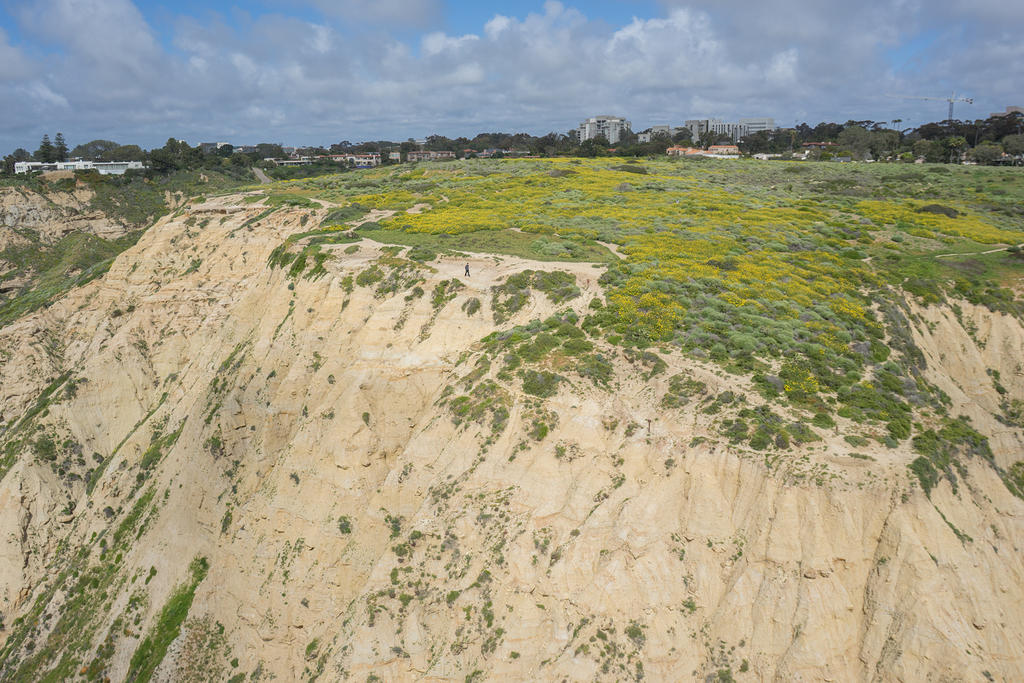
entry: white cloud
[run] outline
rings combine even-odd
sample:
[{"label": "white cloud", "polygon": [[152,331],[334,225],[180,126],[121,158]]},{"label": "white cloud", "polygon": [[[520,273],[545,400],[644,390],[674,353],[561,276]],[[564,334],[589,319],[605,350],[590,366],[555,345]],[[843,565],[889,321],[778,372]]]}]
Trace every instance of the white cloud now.
[{"label": "white cloud", "polygon": [[375,23],[396,26],[406,26],[423,27],[435,23],[441,15],[441,0],[305,0],[306,3],[314,6],[328,16],[338,17],[355,23]]},{"label": "white cloud", "polygon": [[53,91],[51,88],[44,83],[38,81],[34,81],[25,86],[25,93],[31,98],[41,104],[44,108],[57,107],[62,109],[66,109],[70,106],[68,100],[62,95]]},{"label": "white cloud", "polygon": [[[865,0],[857,5],[836,1],[763,0],[758,4],[664,0],[665,13],[612,26],[567,4],[549,1],[538,13],[497,14],[470,33],[438,30],[439,0],[342,0],[305,0],[321,8],[326,19],[318,23],[282,14],[182,17],[173,26],[173,50],[166,50],[131,0],[23,0],[14,13],[31,45],[14,47],[0,31],[0,96],[9,105],[0,121],[0,144],[11,148],[33,143],[42,131],[62,129],[72,142],[99,137],[159,145],[170,135],[190,139],[274,140],[295,143],[419,136],[431,133],[471,135],[481,130],[566,131],[588,114],[626,114],[638,129],[657,123],[679,123],[689,116],[773,116],[789,126],[797,116],[820,120],[916,118],[916,123],[940,118],[942,112],[926,103],[883,98],[880,93],[938,94],[970,86],[979,104],[961,111],[979,116],[1019,101],[1019,84],[1024,82],[1024,55],[1015,11],[985,0],[974,24],[961,19],[963,0]],[[914,50],[915,59],[895,67],[887,54],[913,35],[936,35]],[[1002,26],[987,16],[1001,12]]]},{"label": "white cloud", "polygon": [[22,7],[20,17],[27,30],[43,41],[75,54],[77,59],[101,65],[106,69],[117,67],[123,74],[139,73],[139,69],[147,61],[161,58],[160,50],[148,25],[131,0],[37,0]]},{"label": "white cloud", "polygon": [[504,31],[512,25],[512,20],[508,17],[500,14],[495,16],[485,24],[484,30],[487,36],[492,40],[496,40],[500,35]]},{"label": "white cloud", "polygon": [[456,52],[460,48],[470,43],[480,40],[479,36],[470,34],[459,37],[451,37],[441,32],[434,32],[424,36],[421,42],[423,53],[427,56],[433,56],[448,51]]},{"label": "white cloud", "polygon": [[7,81],[17,81],[31,76],[35,70],[30,62],[19,49],[9,44],[6,32],[0,27],[0,83]]}]

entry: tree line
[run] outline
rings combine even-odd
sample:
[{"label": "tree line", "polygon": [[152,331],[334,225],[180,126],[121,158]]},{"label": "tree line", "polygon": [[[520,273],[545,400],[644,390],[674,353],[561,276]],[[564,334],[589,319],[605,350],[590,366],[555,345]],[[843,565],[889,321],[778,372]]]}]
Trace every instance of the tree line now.
[{"label": "tree line", "polygon": [[[754,133],[743,137],[738,143],[741,151],[748,154],[763,153],[785,155],[800,151],[805,143],[834,143],[833,150],[813,153],[819,157],[844,156],[859,159],[913,160],[920,157],[930,162],[957,162],[965,157],[980,163],[997,163],[1005,160],[1004,154],[1019,159],[1024,158],[1024,114],[1014,113],[972,121],[944,121],[902,130],[900,119],[884,122],[870,120],[820,123],[813,127],[804,122],[794,127]],[[108,140],[93,140],[69,149],[62,133],[58,132],[52,141],[46,133],[34,153],[20,147],[3,158],[0,171],[11,174],[17,161],[57,162],[76,157],[96,161],[141,161],[147,163],[146,175],[167,175],[177,171],[205,169],[237,173],[259,165],[282,177],[313,174],[339,168],[327,160],[302,169],[279,169],[264,159],[286,157],[281,144],[264,142],[241,154],[230,145],[206,149],[170,137],[162,147],[146,150],[134,144],[124,145]],[[422,148],[434,151],[450,151],[461,157],[471,157],[487,150],[514,150],[536,156],[618,156],[637,157],[662,155],[673,145],[733,143],[732,137],[706,132],[695,143],[685,128],[672,135],[660,132],[641,144],[637,134],[628,130],[615,145],[600,137],[580,142],[573,131],[536,136],[525,133],[482,132],[473,137],[428,136]],[[400,142],[383,140],[354,143],[345,140],[329,145],[297,148],[296,155],[312,157],[340,154],[380,153],[385,164],[391,151],[399,151],[404,161],[408,152],[421,148],[412,138]]]},{"label": "tree line", "polygon": [[805,142],[833,142],[837,148],[824,154],[858,158],[913,160],[919,157],[934,163],[959,162],[964,156],[979,163],[994,163],[1002,160],[1004,153],[1013,157],[1024,155],[1024,115],[1015,113],[990,117],[984,120],[929,123],[916,128],[901,129],[899,119],[887,122],[865,121],[848,121],[844,124],[822,123],[812,127],[804,123],[793,128],[759,132],[741,139],[739,147],[746,153],[766,153],[783,154],[800,150]]}]

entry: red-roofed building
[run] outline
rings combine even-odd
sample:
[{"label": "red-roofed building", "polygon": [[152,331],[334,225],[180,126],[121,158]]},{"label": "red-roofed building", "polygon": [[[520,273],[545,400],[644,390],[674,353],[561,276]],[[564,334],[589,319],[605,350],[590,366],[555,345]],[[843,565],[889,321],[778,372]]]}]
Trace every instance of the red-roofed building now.
[{"label": "red-roofed building", "polygon": [[702,149],[690,147],[673,146],[666,149],[666,154],[670,156],[684,156],[701,155],[706,152]]}]

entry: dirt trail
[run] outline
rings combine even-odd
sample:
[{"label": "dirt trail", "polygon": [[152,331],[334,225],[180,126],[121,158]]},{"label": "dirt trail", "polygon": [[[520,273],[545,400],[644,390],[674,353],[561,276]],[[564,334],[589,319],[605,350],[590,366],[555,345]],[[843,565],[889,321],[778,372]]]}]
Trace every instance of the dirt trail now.
[{"label": "dirt trail", "polygon": [[595,239],[595,243],[605,247],[617,257],[621,260],[626,260],[626,257],[619,250],[619,246],[613,243],[596,240]]},{"label": "dirt trail", "polygon": [[[509,276],[528,269],[538,271],[562,271],[574,274],[582,294],[588,302],[593,296],[601,296],[601,289],[598,280],[603,271],[605,263],[549,261],[540,261],[515,257],[462,251],[461,257],[443,256],[427,264],[436,269],[438,279],[459,279],[466,287],[466,293],[489,296],[492,287],[502,284]],[[376,260],[384,247],[391,246],[367,238],[359,242],[360,250],[354,254],[342,256],[343,261],[348,267],[368,265]],[[339,256],[342,249],[352,245],[336,245]],[[468,263],[471,276],[465,277],[465,267]]]},{"label": "dirt trail", "polygon": [[[986,255],[1003,251],[1008,251],[1008,248],[1004,247],[997,248],[980,252],[956,253],[937,254],[935,258],[946,258],[962,256],[973,256]],[[1016,245],[1019,248],[1024,248],[1024,243]]]},{"label": "dirt trail", "polygon": [[[442,257],[431,264],[444,277],[460,279],[470,290],[476,290],[487,295],[493,287],[503,283],[509,276],[527,269],[538,271],[562,271],[569,272],[577,276],[577,284],[583,293],[595,295],[600,291],[597,281],[602,271],[594,265],[605,265],[586,262],[538,261],[506,256],[498,257],[488,254],[465,252],[465,256],[460,258]],[[470,276],[466,278],[464,268],[467,263],[470,267]]]}]

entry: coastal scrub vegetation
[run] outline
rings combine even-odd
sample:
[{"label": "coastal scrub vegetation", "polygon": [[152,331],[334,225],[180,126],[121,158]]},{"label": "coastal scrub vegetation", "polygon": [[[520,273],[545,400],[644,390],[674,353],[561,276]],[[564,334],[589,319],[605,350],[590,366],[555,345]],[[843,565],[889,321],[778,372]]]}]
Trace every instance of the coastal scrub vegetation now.
[{"label": "coastal scrub vegetation", "polygon": [[[925,304],[954,298],[1020,317],[1024,308],[1012,289],[1024,275],[1019,246],[1024,242],[1024,180],[1014,169],[941,166],[803,164],[794,162],[646,160],[641,174],[607,159],[531,159],[406,165],[284,183],[266,190],[326,200],[340,206],[337,216],[352,219],[359,211],[379,211],[376,221],[359,227],[358,236],[444,255],[462,249],[551,260],[592,260],[606,297],[594,301],[580,326],[588,338],[557,341],[560,355],[573,358],[578,374],[608,388],[613,378],[595,339],[630,352],[683,353],[748,378],[762,398],[807,415],[797,428],[765,414],[733,417],[730,435],[753,448],[812,440],[816,429],[851,428],[889,447],[947,429],[949,398],[923,378],[924,360],[913,339],[914,299]],[[509,320],[529,299],[531,289],[545,292],[556,304],[580,294],[575,279],[553,268],[516,274],[493,289],[492,314],[499,325]],[[552,382],[535,383],[537,370],[517,367],[545,350],[542,337],[516,344],[503,374],[520,377],[541,395],[550,393]],[[915,473],[926,491],[939,472],[952,472],[945,461],[984,450],[980,447],[917,462]],[[687,378],[673,378],[665,406],[682,406],[701,390]],[[708,410],[725,404],[707,399]]]}]

